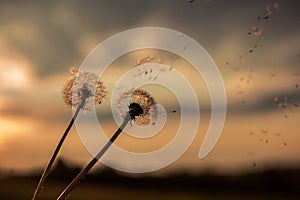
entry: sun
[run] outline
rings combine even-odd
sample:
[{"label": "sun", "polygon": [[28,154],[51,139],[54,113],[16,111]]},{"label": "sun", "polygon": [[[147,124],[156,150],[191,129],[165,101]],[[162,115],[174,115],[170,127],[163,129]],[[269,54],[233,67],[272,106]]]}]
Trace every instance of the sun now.
[{"label": "sun", "polygon": [[9,91],[14,90],[23,89],[29,86],[30,84],[31,78],[30,74],[31,74],[29,69],[30,69],[28,62],[25,61],[21,59],[11,60],[6,59],[4,58],[0,58],[0,79],[1,83],[0,87],[0,91]]}]

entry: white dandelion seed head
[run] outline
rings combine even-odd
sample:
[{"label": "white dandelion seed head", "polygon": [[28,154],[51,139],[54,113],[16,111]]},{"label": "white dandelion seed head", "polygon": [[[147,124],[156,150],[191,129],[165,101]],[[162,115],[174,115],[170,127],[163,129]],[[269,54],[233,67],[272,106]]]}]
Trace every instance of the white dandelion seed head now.
[{"label": "white dandelion seed head", "polygon": [[119,113],[123,118],[129,113],[129,109],[130,105],[134,104],[138,104],[141,108],[143,112],[139,115],[134,117],[133,120],[135,124],[142,127],[146,126],[155,120],[157,115],[156,102],[154,98],[145,90],[139,88],[137,89],[132,88],[130,89],[124,90],[119,96],[118,100],[117,101],[117,109]]},{"label": "white dandelion seed head", "polygon": [[75,68],[70,68],[70,72],[71,74],[70,76],[65,83],[63,87],[63,97],[65,102],[69,107],[73,108],[77,108],[78,106],[82,106],[81,110],[87,111],[91,110],[95,104],[96,105],[97,105],[101,103],[106,94],[105,88],[102,82],[98,81],[97,77],[94,73],[88,72],[77,71]]}]

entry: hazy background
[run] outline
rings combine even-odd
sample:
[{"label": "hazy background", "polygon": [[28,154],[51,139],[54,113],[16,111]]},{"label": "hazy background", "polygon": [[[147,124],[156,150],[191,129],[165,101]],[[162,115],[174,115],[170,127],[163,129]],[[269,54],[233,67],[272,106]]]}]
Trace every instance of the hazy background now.
[{"label": "hazy background", "polygon": [[[117,77],[118,64],[127,64],[129,68],[133,67],[137,59],[150,55],[179,70],[189,79],[202,103],[201,121],[196,139],[186,153],[176,162],[159,173],[181,169],[197,172],[205,170],[215,170],[219,173],[250,171],[272,166],[290,167],[299,165],[300,138],[299,131],[300,75],[300,4],[298,0],[266,1],[253,1],[197,0],[191,3],[187,0],[167,1],[147,1],[133,0],[127,1],[104,0],[94,1],[0,1],[0,168],[11,173],[23,173],[44,167],[72,115],[71,110],[64,104],[61,91],[63,84],[69,75],[69,67],[74,66],[78,68],[83,60],[97,44],[114,34],[136,27],[153,26],[169,28],[185,33],[199,42],[208,52],[216,63],[223,77],[227,93],[228,111],[223,132],[213,151],[206,158],[199,160],[197,155],[209,122],[209,109],[208,93],[201,78],[194,75],[193,70],[183,61],[172,56],[146,50],[129,56],[111,66],[112,72],[103,77],[109,93]],[[62,149],[60,155],[70,163],[83,165],[92,157],[80,141],[75,128],[73,128]],[[130,143],[126,142],[126,135],[121,135],[117,144],[125,148],[137,147],[134,151],[153,150],[166,144],[170,137],[160,133],[161,143],[134,141]],[[114,122],[108,117],[101,122],[110,135],[116,128]],[[248,33],[258,20],[258,16],[262,17],[259,23],[263,36],[257,36]],[[109,95],[97,111],[109,116]],[[180,113],[171,115],[166,127],[171,130],[180,117]],[[171,109],[176,102],[158,95],[162,104]],[[280,110],[275,106],[280,102],[284,103],[285,96],[288,100],[286,108]],[[267,11],[272,11],[271,15],[266,15]],[[278,101],[274,102],[274,97],[278,97]]]}]

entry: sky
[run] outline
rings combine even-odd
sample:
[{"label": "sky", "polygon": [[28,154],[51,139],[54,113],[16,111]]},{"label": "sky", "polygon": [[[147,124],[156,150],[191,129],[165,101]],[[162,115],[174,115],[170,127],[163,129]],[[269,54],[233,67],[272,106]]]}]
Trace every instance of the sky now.
[{"label": "sky", "polygon": [[[64,104],[61,90],[69,75],[69,68],[74,67],[78,69],[85,58],[96,45],[113,35],[129,29],[141,27],[161,27],[175,30],[188,35],[204,47],[216,64],[224,81],[227,99],[227,114],[222,135],[211,153],[203,159],[199,159],[197,155],[209,123],[210,115],[209,94],[201,76],[195,75],[193,67],[184,60],[169,53],[147,49],[120,57],[108,68],[102,79],[109,91],[104,103],[97,108],[104,130],[110,134],[117,128],[110,111],[111,93],[116,82],[126,70],[133,69],[137,60],[150,56],[179,71],[189,80],[197,95],[201,112],[201,120],[196,137],[189,149],[174,163],[163,170],[186,169],[197,172],[202,170],[211,169],[222,172],[235,172],[247,170],[256,170],[271,166],[290,166],[299,165],[300,160],[298,154],[300,137],[299,132],[300,76],[300,2],[295,0],[263,1],[198,0],[191,2],[186,0],[144,1],[135,0],[121,1],[112,0],[90,1],[30,1],[0,1],[0,156],[1,160],[0,169],[24,172],[45,166],[54,148],[72,116],[72,111]],[[174,114],[169,113],[163,131],[156,137],[149,139],[146,144],[140,141],[134,141],[125,134],[121,135],[116,144],[131,151],[142,152],[156,149],[166,144],[172,137],[163,132],[174,132],[180,116],[180,111]],[[71,163],[83,165],[92,157],[80,140],[74,126],[61,151],[60,155]],[[162,96],[160,88],[150,87],[152,94],[160,104],[164,105],[167,111],[179,108],[175,97],[170,94]]]}]

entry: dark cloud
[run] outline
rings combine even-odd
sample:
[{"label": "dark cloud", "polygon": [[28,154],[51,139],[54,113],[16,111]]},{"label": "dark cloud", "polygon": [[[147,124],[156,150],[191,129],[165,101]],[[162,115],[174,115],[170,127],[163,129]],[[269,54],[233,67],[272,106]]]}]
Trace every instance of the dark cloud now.
[{"label": "dark cloud", "polygon": [[[83,37],[92,37],[99,42],[115,33],[139,26],[161,26],[178,30],[191,36],[197,40],[210,51],[213,51],[216,45],[222,41],[229,34],[236,34],[239,38],[241,33],[246,32],[255,21],[258,15],[263,15],[265,10],[266,3],[259,1],[249,1],[245,2],[233,1],[197,1],[193,4],[189,4],[188,1],[183,0],[173,1],[141,1],[137,0],[123,1],[112,0],[92,1],[78,1],[1,1],[0,26],[7,30],[2,31],[7,42],[11,49],[28,58],[35,65],[38,76],[43,76],[61,72],[67,67],[71,65],[79,65],[86,55],[81,54],[79,43]],[[273,17],[277,20],[276,24],[272,22],[265,25],[272,34],[268,34],[269,40],[276,40],[286,35],[299,31],[296,23],[300,18],[299,9],[300,5],[299,1],[278,1],[281,11],[279,15]],[[19,27],[18,29],[10,28],[15,26]],[[281,26],[277,29],[275,26]]]},{"label": "dark cloud", "polygon": [[[279,92],[275,93],[270,91],[270,93],[262,95],[260,96],[262,97],[254,101],[247,101],[246,99],[244,103],[232,104],[228,105],[228,109],[232,114],[233,112],[248,115],[250,114],[272,112],[276,111],[284,117],[285,114],[290,115],[296,112],[299,112],[300,100],[300,94],[299,89],[293,89],[295,90],[291,90],[283,92]],[[287,98],[287,107],[285,108],[279,109],[277,105],[281,102],[283,103],[285,98]],[[276,103],[274,100],[276,97],[278,100]]]}]

